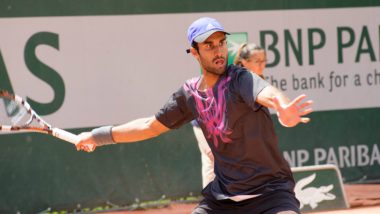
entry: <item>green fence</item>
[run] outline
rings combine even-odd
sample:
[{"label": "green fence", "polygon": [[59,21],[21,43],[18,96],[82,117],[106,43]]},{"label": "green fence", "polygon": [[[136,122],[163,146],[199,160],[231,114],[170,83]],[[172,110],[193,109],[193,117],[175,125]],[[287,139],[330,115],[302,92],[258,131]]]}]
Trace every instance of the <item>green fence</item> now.
[{"label": "green fence", "polygon": [[0,159],[0,213],[14,213],[18,210],[22,213],[34,213],[51,208],[55,210],[73,210],[79,206],[83,208],[91,208],[101,205],[105,206],[109,202],[116,205],[123,206],[129,205],[137,201],[144,201],[157,200],[163,197],[174,199],[187,196],[198,195],[201,189],[201,170],[200,155],[190,125],[176,131],[172,131],[155,139],[128,145],[116,145],[99,148],[93,153],[77,152],[74,146],[47,135],[33,134],[0,135],[1,148]]}]

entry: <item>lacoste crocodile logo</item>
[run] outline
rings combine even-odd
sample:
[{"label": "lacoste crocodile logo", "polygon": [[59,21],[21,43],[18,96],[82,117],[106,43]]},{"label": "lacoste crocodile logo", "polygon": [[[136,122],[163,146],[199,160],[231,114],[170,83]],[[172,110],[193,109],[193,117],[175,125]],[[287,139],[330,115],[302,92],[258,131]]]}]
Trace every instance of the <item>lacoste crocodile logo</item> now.
[{"label": "lacoste crocodile logo", "polygon": [[328,192],[330,192],[334,187],[332,184],[327,186],[313,187],[309,187],[303,188],[308,185],[316,178],[316,174],[315,173],[298,181],[295,186],[295,193],[297,198],[300,202],[300,209],[301,209],[306,205],[308,205],[313,209],[317,208],[319,203],[326,200],[333,200],[337,197],[333,194]]}]

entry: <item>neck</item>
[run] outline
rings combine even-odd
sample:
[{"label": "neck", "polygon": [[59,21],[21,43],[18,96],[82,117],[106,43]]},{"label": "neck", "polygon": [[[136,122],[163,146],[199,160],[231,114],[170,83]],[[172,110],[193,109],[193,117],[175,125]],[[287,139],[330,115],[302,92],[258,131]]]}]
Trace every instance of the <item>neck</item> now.
[{"label": "neck", "polygon": [[201,90],[206,90],[211,88],[215,85],[218,80],[220,76],[215,74],[203,71],[203,73],[201,81],[198,89]]}]

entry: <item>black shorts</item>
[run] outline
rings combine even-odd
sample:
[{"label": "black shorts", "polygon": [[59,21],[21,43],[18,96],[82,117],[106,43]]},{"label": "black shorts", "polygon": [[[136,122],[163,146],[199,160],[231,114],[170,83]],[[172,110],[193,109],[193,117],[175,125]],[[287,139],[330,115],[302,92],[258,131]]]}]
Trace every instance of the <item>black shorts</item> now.
[{"label": "black shorts", "polygon": [[229,199],[221,200],[216,200],[212,195],[210,191],[210,184],[202,192],[204,198],[192,212],[192,214],[258,214],[276,214],[282,211],[293,211],[299,214],[300,212],[299,206],[300,206],[299,202],[296,198],[294,193],[292,192],[281,190],[276,190],[272,192],[264,194],[260,196],[253,198],[237,202]]}]

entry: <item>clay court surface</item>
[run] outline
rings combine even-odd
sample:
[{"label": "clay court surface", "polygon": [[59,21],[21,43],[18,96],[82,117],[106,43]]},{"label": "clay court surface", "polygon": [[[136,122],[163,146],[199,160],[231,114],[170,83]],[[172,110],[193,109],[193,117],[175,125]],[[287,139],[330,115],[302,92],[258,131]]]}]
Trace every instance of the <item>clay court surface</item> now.
[{"label": "clay court surface", "polygon": [[[351,208],[349,209],[329,211],[317,212],[312,212],[315,214],[380,214],[380,184],[374,185],[364,185],[345,185],[344,190],[345,188],[346,196]],[[173,203],[168,206],[164,208],[156,208],[147,210],[131,211],[122,211],[104,212],[104,214],[186,214],[191,213],[191,211],[197,204],[189,204]]]}]

